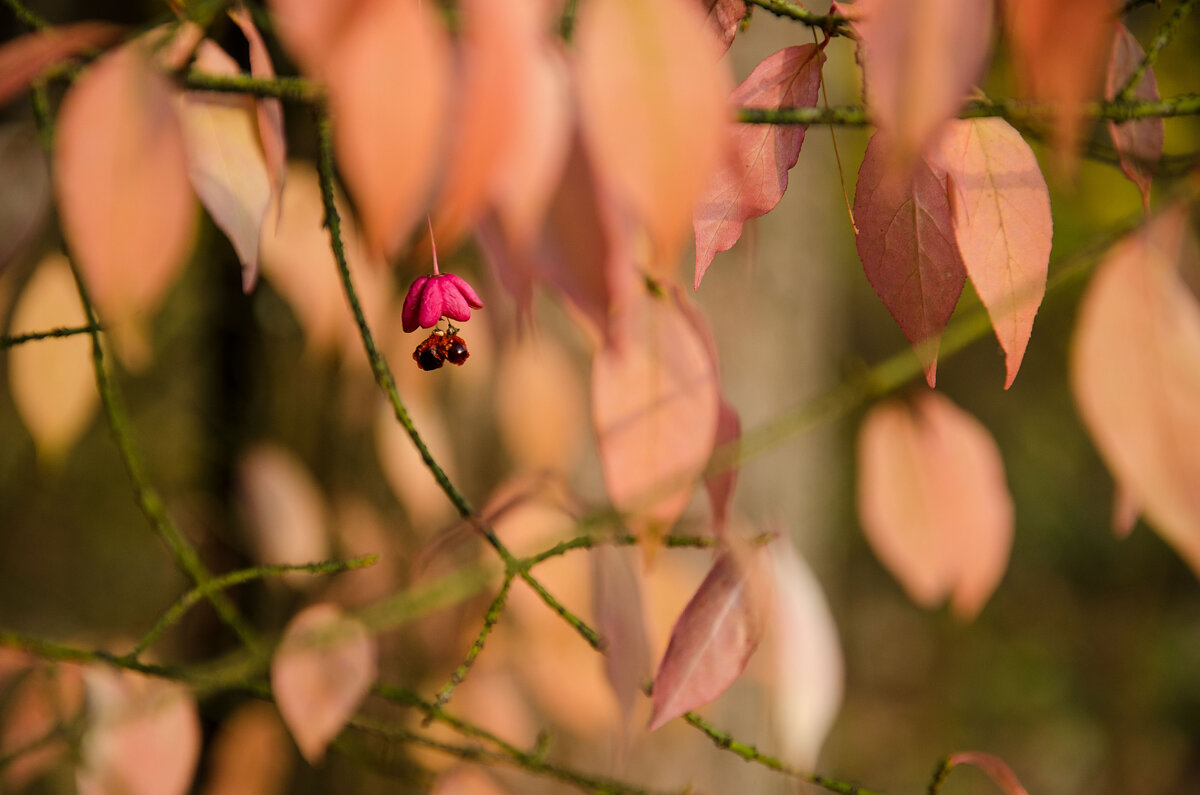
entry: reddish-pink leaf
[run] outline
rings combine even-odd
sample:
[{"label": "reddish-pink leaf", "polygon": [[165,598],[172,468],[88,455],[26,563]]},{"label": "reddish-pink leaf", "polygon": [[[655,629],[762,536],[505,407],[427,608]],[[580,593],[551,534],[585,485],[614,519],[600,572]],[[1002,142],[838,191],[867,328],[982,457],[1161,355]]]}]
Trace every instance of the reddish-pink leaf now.
[{"label": "reddish-pink leaf", "polygon": [[1002,119],[952,120],[928,159],[949,175],[948,184],[956,239],[964,267],[987,311],[1006,357],[1006,389],[1012,384],[1021,363],[1044,292],[1052,237],[1052,221],[1048,191],[1033,151],[1017,131]]},{"label": "reddish-pink leaf", "polygon": [[88,697],[88,726],[83,739],[81,766],[75,771],[79,795],[183,795],[190,788],[201,747],[201,730],[196,705],[189,691],[178,683],[96,665],[84,671]]},{"label": "reddish-pink leaf", "polygon": [[746,5],[744,0],[698,0],[705,10],[710,28],[716,35],[722,47],[722,51],[727,50],[734,40],[740,24],[747,13]]},{"label": "reddish-pink leaf", "polygon": [[49,28],[19,37],[0,46],[0,105],[4,104],[21,92],[45,69],[57,62],[70,57],[86,49],[104,47],[118,40],[124,31],[122,27],[104,22],[82,22],[71,25]]},{"label": "reddish-pink leaf", "polygon": [[604,478],[612,504],[628,517],[631,526],[650,552],[683,512],[712,452],[718,419],[719,387],[716,368],[704,340],[672,297],[638,291],[615,317],[616,338],[596,355],[592,373],[592,408]]},{"label": "reddish-pink leaf", "polygon": [[35,240],[50,207],[50,173],[33,125],[28,123],[11,123],[0,126],[0,172],[6,176],[0,184],[0,273]]},{"label": "reddish-pink leaf", "polygon": [[272,21],[282,42],[299,67],[309,75],[320,79],[326,77],[325,68],[341,39],[366,7],[381,4],[372,0],[269,0]]},{"label": "reddish-pink leaf", "polygon": [[[1149,197],[1153,175],[1162,153],[1165,131],[1165,122],[1161,117],[1120,123],[1109,121],[1108,127],[1120,160],[1122,170],[1137,186],[1142,196],[1144,208],[1149,212]],[[1117,22],[1107,68],[1105,95],[1110,101],[1123,89],[1146,55],[1137,40],[1123,24]],[[1153,68],[1146,69],[1131,95],[1134,100],[1156,102],[1160,99]]]},{"label": "reddish-pink leaf", "polygon": [[118,353],[133,367],[148,363],[150,351],[141,329],[182,268],[193,237],[194,203],[188,181],[184,140],[172,98],[172,84],[152,66],[137,42],[106,55],[85,71],[66,94],[60,111],[56,140],[56,188],[64,232],[103,321],[116,340]]},{"label": "reddish-pink leaf", "polygon": [[1200,264],[1195,242],[1189,232],[1187,207],[1175,207],[1152,220],[1145,228],[1114,246],[1093,278],[1081,306],[1072,349],[1072,386],[1078,408],[1090,435],[1121,488],[1135,496],[1148,522],[1200,575],[1200,446],[1194,442],[1200,438],[1200,310],[1180,271],[1192,276]]},{"label": "reddish-pink leaf", "polygon": [[726,400],[722,398],[719,405],[717,426],[714,442],[714,450],[720,452],[723,456],[730,455],[728,462],[722,460],[722,465],[728,467],[706,478],[705,483],[712,509],[714,534],[719,538],[723,538],[726,533],[730,509],[737,481],[738,469],[734,461],[741,434],[741,425],[739,416],[735,408]]},{"label": "reddish-pink leaf", "polygon": [[[1001,5],[1005,14],[1005,31],[1021,90],[1028,97],[1054,105],[1054,145],[1063,164],[1072,164],[1082,130],[1081,102],[1099,95],[1104,65],[1112,40],[1111,21],[1118,5],[1112,0],[1061,0],[1051,3],[1040,0],[1005,0]],[[1069,32],[1069,46],[1064,46],[1064,32]]]},{"label": "reddish-pink leaf", "polygon": [[879,560],[900,582],[914,601],[929,608],[948,596],[958,617],[968,620],[977,614],[1001,579],[1006,568],[1013,531],[1013,509],[998,448],[986,429],[974,418],[936,392],[922,393],[910,407],[895,401],[878,404],[865,416],[858,440],[858,510],[867,539]]},{"label": "reddish-pink leaf", "polygon": [[607,644],[604,651],[605,672],[624,720],[628,721],[645,678],[652,670],[640,579],[636,569],[637,563],[630,550],[606,545],[602,545],[592,550],[592,605],[597,627]]},{"label": "reddish-pink leaf", "polygon": [[844,685],[844,665],[837,629],[819,582],[786,536],[770,545],[774,574],[771,621],[768,631],[773,651],[774,690],[773,715],[780,737],[783,759],[802,769],[811,770],[815,766],[819,752],[840,709]]},{"label": "reddish-pink leaf", "polygon": [[716,40],[706,28],[703,12],[695,0],[590,0],[581,10],[577,30],[576,52],[580,114],[590,153],[616,195],[647,228],[654,248],[651,271],[666,278],[673,273],[693,206],[719,162],[731,117],[726,103],[730,82]]},{"label": "reddish-pink leaf", "polygon": [[[369,247],[389,258],[398,252],[422,209],[439,163],[446,118],[451,55],[447,35],[430,4],[414,0],[372,3],[357,14],[340,38],[327,63],[329,96],[334,119],[335,149],[349,192],[356,199]],[[395,101],[381,101],[381,97],[403,98]]]},{"label": "reddish-pink leaf", "polygon": [[864,92],[873,121],[888,134],[890,162],[902,171],[910,167],[941,130],[945,122],[954,116],[987,66],[992,33],[993,0],[861,0],[855,4],[856,18],[853,27],[859,38],[859,59],[864,69]]},{"label": "reddish-pink leaf", "polygon": [[376,678],[377,670],[375,641],[361,622],[343,615],[333,604],[316,604],[298,613],[288,624],[271,663],[271,685],[281,715],[304,757],[311,763],[320,762],[327,747],[349,720]]},{"label": "reddish-pink leaf", "polygon": [[[764,215],[777,205],[787,187],[789,170],[797,162],[807,125],[738,124],[731,137],[733,152],[713,176],[694,207],[693,222],[696,241],[695,285],[697,289],[716,252],[729,250],[739,238],[746,220]],[[735,89],[730,98],[731,105],[771,109],[815,106],[820,83],[820,70],[825,56],[815,44],[783,48],[759,63],[749,77]]]},{"label": "reddish-pink leaf", "polygon": [[[44,463],[58,464],[87,427],[95,412],[99,398],[90,364],[91,348],[87,336],[47,340],[17,347],[8,353],[9,381],[15,407],[33,438],[40,458]],[[69,264],[64,256],[55,252],[43,258],[25,287],[12,313],[10,332],[14,334],[41,331],[50,328],[86,325],[86,320]]]},{"label": "reddish-pink leaf", "polygon": [[[267,97],[257,99],[256,109],[259,132],[270,181],[272,198],[278,203],[286,174],[287,146],[281,100]],[[241,30],[248,43],[250,67],[253,76],[263,78],[275,78],[275,70],[267,47],[250,14],[242,4],[228,11],[230,17]],[[251,282],[246,290],[253,289],[255,283]]]},{"label": "reddish-pink leaf", "polygon": [[649,730],[655,730],[674,718],[710,702],[723,693],[742,673],[761,639],[764,621],[764,594],[760,593],[759,552],[744,552],[727,549],[718,556],[712,568],[676,622],[666,651],[655,676]]},{"label": "reddish-pink leaf", "polygon": [[950,756],[946,762],[947,770],[965,764],[973,766],[984,772],[1006,795],[1028,795],[1027,791],[1021,784],[1016,776],[1004,761],[993,755],[982,752],[959,752]]},{"label": "reddish-pink leaf", "polygon": [[887,165],[888,144],[879,133],[870,140],[859,171],[853,210],[859,232],[856,243],[866,276],[920,357],[930,387],[935,384],[937,357],[941,334],[952,313],[965,282],[966,272],[958,249],[944,178],[922,159],[904,177]]},{"label": "reddish-pink leaf", "polygon": [[[248,292],[257,281],[260,237],[272,191],[268,169],[258,130],[255,102],[252,97],[218,92],[187,92],[180,101],[180,112],[188,158],[188,172],[193,188],[215,223],[228,237],[242,264],[244,290]],[[217,75],[236,75],[241,72],[236,62],[212,41],[205,40],[200,44],[195,61],[196,70]]]}]

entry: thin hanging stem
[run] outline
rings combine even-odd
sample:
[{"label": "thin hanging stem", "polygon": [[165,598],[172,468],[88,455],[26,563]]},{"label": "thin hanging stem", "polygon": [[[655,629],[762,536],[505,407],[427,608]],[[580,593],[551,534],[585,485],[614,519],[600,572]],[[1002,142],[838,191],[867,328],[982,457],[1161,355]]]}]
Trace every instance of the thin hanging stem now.
[{"label": "thin hanging stem", "polygon": [[435,275],[440,275],[440,271],[439,266],[436,245],[436,241],[434,237],[434,233],[430,216],[427,215],[427,221],[430,237],[433,265],[433,270]]}]

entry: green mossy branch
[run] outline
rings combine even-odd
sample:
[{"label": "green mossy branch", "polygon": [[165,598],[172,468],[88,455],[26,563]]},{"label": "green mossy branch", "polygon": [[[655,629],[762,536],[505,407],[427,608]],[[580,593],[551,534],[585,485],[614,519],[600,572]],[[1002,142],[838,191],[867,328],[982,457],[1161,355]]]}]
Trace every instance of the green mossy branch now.
[{"label": "green mossy branch", "polygon": [[82,334],[90,334],[95,331],[103,330],[97,325],[88,324],[83,326],[71,327],[58,327],[42,331],[0,336],[0,351],[31,342],[49,339],[65,338]]},{"label": "green mossy branch", "polygon": [[1161,53],[1173,38],[1180,25],[1195,5],[1196,0],[1181,0],[1169,18],[1163,22],[1151,43],[1150,47],[1146,49],[1144,58],[1114,98],[1118,101],[1128,101],[1132,98],[1133,92],[1145,74],[1153,65]]}]

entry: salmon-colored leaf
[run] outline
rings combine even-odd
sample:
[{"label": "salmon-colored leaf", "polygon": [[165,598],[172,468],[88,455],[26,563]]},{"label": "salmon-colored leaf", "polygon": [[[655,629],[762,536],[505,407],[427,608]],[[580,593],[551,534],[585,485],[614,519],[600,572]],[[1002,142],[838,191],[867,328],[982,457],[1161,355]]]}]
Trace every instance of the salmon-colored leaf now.
[{"label": "salmon-colored leaf", "polygon": [[[265,157],[271,188],[271,197],[278,203],[283,188],[287,165],[287,146],[281,100],[263,96],[255,102],[259,133]],[[244,6],[239,4],[228,12],[230,17],[238,26],[247,40],[251,74],[260,78],[274,78],[276,74],[268,49],[249,12]],[[246,290],[253,290],[254,284],[252,280]]]},{"label": "salmon-colored leaf", "polygon": [[918,354],[930,386],[935,385],[937,357],[941,334],[960,296],[966,274],[958,248],[945,182],[926,161],[919,161],[906,177],[887,164],[888,145],[881,134],[876,133],[868,144],[858,175],[853,211],[859,233],[855,242],[868,280]]},{"label": "salmon-colored leaf", "polygon": [[88,725],[83,738],[81,765],[75,774],[79,795],[183,795],[189,790],[201,749],[201,729],[196,705],[189,691],[178,683],[96,665],[85,669],[88,706]]},{"label": "salmon-colored leaf", "polygon": [[[326,526],[327,508],[323,494],[300,460],[286,449],[274,445],[262,444],[244,454],[238,468],[240,506],[256,559],[262,563],[275,565],[298,564],[327,559],[331,552]],[[291,584],[313,583],[311,575],[295,573],[286,575]]]},{"label": "salmon-colored leaf", "polygon": [[26,123],[0,124],[0,171],[6,176],[0,186],[0,273],[32,243],[40,229],[50,207],[50,173],[33,125]]},{"label": "salmon-colored leaf", "polygon": [[726,468],[707,477],[705,483],[712,509],[714,534],[720,539],[725,536],[730,510],[737,481],[738,469],[733,454],[739,445],[741,434],[741,425],[740,418],[735,408],[726,400],[722,398],[718,410],[718,419],[714,442],[714,451],[719,451],[723,455],[732,455],[728,462],[721,461]]},{"label": "salmon-colored leaf", "polygon": [[377,675],[377,653],[375,641],[361,622],[345,616],[332,604],[316,604],[298,613],[288,624],[272,659],[270,676],[273,693],[284,721],[305,758],[311,763],[320,762],[327,747],[353,715]]},{"label": "salmon-colored leaf", "polygon": [[859,58],[864,70],[864,92],[873,121],[888,135],[890,161],[900,172],[910,167],[956,113],[987,66],[992,34],[993,0],[861,0],[854,5],[857,14],[853,27],[859,39]]},{"label": "salmon-colored leaf", "polygon": [[[1118,154],[1122,170],[1137,186],[1141,193],[1145,210],[1149,212],[1149,195],[1154,172],[1162,153],[1165,133],[1165,121],[1160,117],[1120,123],[1108,121],[1108,128]],[[1123,24],[1117,21],[1106,73],[1105,96],[1111,101],[1122,90],[1145,57],[1145,53],[1137,40]],[[1133,90],[1130,98],[1139,101],[1157,102],[1160,98],[1153,68],[1149,66]]]},{"label": "salmon-colored leaf", "polygon": [[1072,345],[1071,380],[1076,403],[1090,435],[1121,488],[1136,497],[1148,522],[1200,576],[1200,446],[1193,442],[1200,437],[1200,310],[1180,271],[1194,276],[1200,263],[1194,239],[1188,231],[1187,209],[1176,206],[1112,248],[1095,275],[1083,299]]},{"label": "salmon-colored leaf", "polygon": [[88,21],[59,27],[54,27],[21,36],[0,46],[0,105],[4,104],[28,87],[36,77],[53,64],[88,49],[107,46],[118,40],[123,32],[123,28],[109,23]]},{"label": "salmon-colored leaf", "polygon": [[530,337],[513,346],[501,357],[494,387],[493,397],[500,435],[517,468],[527,472],[570,472],[582,446],[586,412],[586,397],[580,376],[563,347],[552,336]]},{"label": "salmon-colored leaf", "polygon": [[605,672],[623,717],[628,721],[644,680],[651,672],[651,663],[640,579],[636,568],[637,564],[631,550],[607,545],[602,545],[592,550],[592,604],[597,628],[607,644],[604,651]]},{"label": "salmon-colored leaf", "polygon": [[61,760],[68,750],[66,738],[52,734],[56,728],[60,730],[77,719],[84,705],[84,686],[80,668],[73,665],[55,665],[41,664],[35,666],[10,689],[6,688],[4,712],[0,717],[0,758],[6,759],[6,765],[0,772],[0,786],[7,792],[22,792],[32,782]]},{"label": "salmon-colored leaf", "polygon": [[[797,161],[807,127],[803,125],[738,124],[731,138],[733,152],[713,176],[697,202],[692,218],[696,241],[695,285],[697,289],[716,252],[729,250],[739,238],[746,220],[764,215],[778,204],[788,185],[788,172]],[[812,44],[785,48],[764,59],[729,97],[732,105],[762,108],[810,107],[815,105],[820,84],[820,69],[825,57],[818,47]]]},{"label": "salmon-colored leaf", "polygon": [[716,35],[722,47],[723,51],[728,49],[735,37],[741,22],[747,15],[747,8],[744,0],[698,0],[705,10],[710,28]]},{"label": "salmon-colored leaf", "polygon": [[946,759],[946,770],[965,764],[973,766],[984,772],[1001,790],[1006,795],[1028,795],[1027,791],[1021,784],[1016,776],[1004,761],[993,755],[982,752],[957,752]]},{"label": "salmon-colored leaf", "polygon": [[783,759],[802,769],[811,770],[841,706],[844,683],[844,665],[837,629],[819,582],[786,536],[769,546],[774,570],[774,584],[769,632],[772,639],[775,694],[772,712],[780,736]]},{"label": "salmon-colored leaf", "polygon": [[[92,372],[90,340],[85,334],[66,338],[41,340],[17,347],[8,353],[9,381],[15,408],[33,437],[40,459],[50,463],[60,462],[89,424],[95,412],[99,397]],[[14,308],[10,324],[10,333],[38,332],[53,328],[86,325],[86,320],[69,264],[63,255],[50,254],[40,262]]]},{"label": "salmon-colored leaf", "polygon": [[204,795],[283,795],[287,789],[289,769],[292,763],[292,752],[286,731],[275,708],[268,703],[252,701],[238,709],[223,722],[214,737],[207,758]]},{"label": "salmon-colored leaf", "polygon": [[136,367],[148,364],[150,351],[143,332],[144,324],[184,265],[194,230],[194,205],[188,181],[185,144],[168,79],[157,71],[136,42],[106,55],[86,70],[68,91],[61,107],[56,138],[55,183],[65,236],[88,285],[93,299],[127,366]]},{"label": "salmon-colored leaf", "polygon": [[[187,149],[189,178],[198,196],[218,227],[228,236],[242,264],[244,289],[248,292],[257,280],[261,231],[272,192],[270,178],[258,130],[256,104],[252,97],[218,92],[188,92],[180,101],[180,114]],[[240,73],[237,63],[214,43],[205,39],[199,46],[194,64],[198,71],[220,75],[235,75]]]},{"label": "salmon-colored leaf", "polygon": [[367,6],[381,4],[368,0],[268,0],[274,27],[286,49],[299,67],[310,76],[321,79],[327,76],[325,71],[328,61],[348,29]]},{"label": "salmon-colored leaf", "polygon": [[764,594],[758,593],[761,572],[757,571],[759,553],[728,549],[718,556],[712,568],[675,623],[667,649],[655,674],[649,730],[653,731],[674,718],[710,702],[726,690],[742,673],[761,639],[764,621]]},{"label": "salmon-colored leaf", "polygon": [[949,595],[955,614],[968,621],[976,615],[1000,581],[1007,566],[1013,531],[1013,505],[1006,483],[1001,455],[992,437],[978,421],[936,392],[921,394],[910,406],[895,401],[878,404],[864,418],[858,441],[858,511],[868,542],[883,565],[896,577],[914,601],[929,608]]},{"label": "salmon-colored leaf", "polygon": [[715,366],[704,340],[671,296],[658,296],[640,290],[617,315],[615,340],[596,354],[592,372],[592,410],[606,486],[613,505],[624,514],[649,553],[682,513],[711,454],[718,420],[719,388]]},{"label": "salmon-colored leaf", "polygon": [[1006,357],[1005,389],[1011,385],[1020,366],[1045,289],[1052,236],[1052,221],[1048,190],[1033,152],[1020,134],[1003,119],[952,120],[928,157],[950,176],[948,181],[956,241],[966,272],[986,309]]},{"label": "salmon-colored leaf", "polygon": [[[1054,144],[1059,159],[1069,170],[1072,166],[1082,130],[1081,102],[1099,96],[1104,65],[1112,40],[1112,18],[1118,8],[1114,0],[1060,0],[1051,4],[1040,0],[1005,0],[1001,5],[1004,11],[1005,31],[1021,91],[1032,99],[1052,104],[1054,108]],[[1069,46],[1064,46],[1064,32],[1069,32]]]},{"label": "salmon-colored leaf", "polygon": [[[439,163],[445,127],[450,68],[450,51],[447,35],[430,4],[412,0],[372,3],[357,14],[343,33],[327,64],[329,93],[334,125],[336,155],[348,189],[358,205],[369,247],[389,258],[397,254],[423,207]],[[381,97],[404,98],[383,102]]]},{"label": "salmon-colored leaf", "polygon": [[731,119],[726,100],[731,83],[715,39],[707,29],[702,9],[694,0],[591,0],[582,7],[577,29],[578,92],[582,125],[598,171],[609,180],[616,195],[645,225],[655,249],[651,270],[661,277],[672,275],[694,204],[718,164]]}]

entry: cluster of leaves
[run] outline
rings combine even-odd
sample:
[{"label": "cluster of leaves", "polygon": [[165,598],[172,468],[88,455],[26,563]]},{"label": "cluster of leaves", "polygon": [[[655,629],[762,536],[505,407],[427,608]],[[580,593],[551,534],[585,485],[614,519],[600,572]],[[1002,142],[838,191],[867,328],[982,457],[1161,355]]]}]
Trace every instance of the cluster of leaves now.
[{"label": "cluster of leaves", "polygon": [[[1005,118],[957,118],[985,73],[999,14],[1023,95],[1042,104],[1061,169],[1068,172],[1083,134],[1084,104],[1105,87],[1109,100],[1158,100],[1151,60],[1104,2],[864,0],[820,18],[777,0],[751,2],[826,30],[825,40],[787,47],[763,60],[736,89],[722,57],[749,11],[744,0],[587,0],[576,3],[461,0],[452,29],[431,2],[274,0],[268,4],[274,34],[304,77],[279,79],[251,13],[239,4],[227,12],[248,43],[250,76],[191,19],[135,35],[95,22],[37,31],[0,48],[0,102],[34,86],[47,133],[53,125],[53,193],[67,252],[43,259],[14,312],[14,330],[70,325],[92,336],[97,391],[88,386],[81,339],[56,342],[50,359],[28,346],[9,355],[16,402],[47,459],[65,455],[102,400],[121,437],[99,326],[127,371],[150,366],[148,325],[192,250],[197,196],[242,261],[241,289],[254,291],[261,265],[319,348],[360,340],[401,427],[448,500],[503,560],[505,579],[468,656],[434,704],[410,697],[432,719],[454,724],[440,708],[477,659],[518,577],[605,658],[605,671],[626,727],[652,667],[637,561],[604,546],[594,554],[594,629],[543,586],[503,540],[504,502],[475,512],[419,434],[370,331],[399,316],[386,263],[424,247],[421,217],[444,250],[472,235],[526,319],[538,288],[570,306],[594,348],[590,382],[592,424],[615,532],[579,547],[637,543],[647,564],[659,554],[702,483],[709,497],[711,533],[693,541],[716,549],[712,566],[676,620],[653,679],[650,730],[682,716],[729,749],[743,748],[690,713],[724,693],[743,672],[770,627],[775,627],[783,769],[839,792],[850,787],[809,774],[840,704],[841,658],[833,621],[813,575],[784,539],[769,541],[732,513],[740,419],[722,389],[717,350],[708,322],[677,279],[679,256],[695,241],[694,288],[750,221],[778,205],[805,140],[805,124],[735,122],[734,112],[816,109],[832,34],[855,40],[874,134],[858,174],[851,216],[865,275],[913,347],[932,389],[940,339],[969,277],[1006,355],[1006,388],[1017,376],[1046,287],[1052,232],[1049,193],[1031,146]],[[1184,441],[1199,431],[1200,313],[1180,274],[1196,264],[1186,201],[1172,202],[1109,252],[1088,291],[1074,344],[1073,384],[1083,417],[1122,489],[1121,525],[1128,529],[1139,511],[1200,571],[1200,457]],[[997,447],[981,424],[935,391],[907,403],[884,401],[868,410],[859,437],[859,509],[868,542],[917,603],[934,606],[947,597],[963,619],[980,611],[1006,570],[1014,513]],[[82,792],[186,790],[201,743],[193,696],[139,656],[162,630],[153,630],[131,655],[53,674],[21,655],[8,664],[30,678],[52,676],[54,696],[76,715],[85,685],[91,700],[77,781]],[[436,741],[356,716],[379,675],[372,614],[349,615],[328,599],[294,614],[270,654],[269,678],[238,683],[272,696],[303,757],[316,763],[347,725],[414,743]],[[261,561],[278,566],[329,556],[308,527],[327,509],[285,452],[262,448],[246,456],[242,474]],[[151,498],[125,450],[145,511],[197,585],[190,602],[208,598],[261,665],[260,649]],[[1112,144],[1147,205],[1164,134],[1162,118],[1111,124]],[[318,115],[319,170],[288,161],[281,98],[305,104]],[[595,790],[601,785],[477,732],[510,762]],[[43,700],[10,749],[58,740]],[[1024,792],[1002,762],[969,752],[947,762],[979,765],[1009,793]],[[46,73],[72,79],[55,114],[46,106]],[[11,643],[67,660],[89,656],[16,639]],[[390,474],[399,495],[415,489],[411,466]],[[1067,24],[1078,39],[1070,49],[1046,45]],[[355,211],[334,191],[333,157]]]}]

